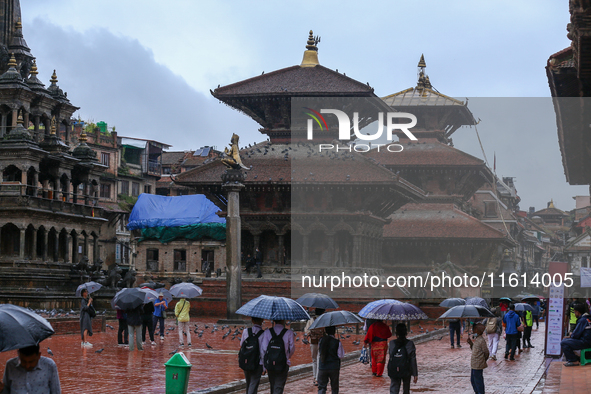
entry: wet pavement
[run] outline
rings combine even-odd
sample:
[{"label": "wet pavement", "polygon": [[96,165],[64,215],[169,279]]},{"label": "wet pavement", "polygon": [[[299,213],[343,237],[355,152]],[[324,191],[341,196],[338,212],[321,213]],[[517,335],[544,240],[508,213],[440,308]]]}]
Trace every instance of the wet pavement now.
[{"label": "wet pavement", "polygon": [[[51,347],[59,372],[63,393],[102,393],[114,391],[129,393],[165,393],[165,370],[163,364],[171,357],[170,353],[178,348],[178,336],[174,320],[168,320],[165,327],[175,329],[168,332],[162,343],[157,336],[155,346],[146,345],[144,351],[129,352],[128,348],[117,346],[117,321],[108,321],[116,329],[96,334],[91,338],[94,348],[80,348],[80,335],[61,335],[50,338],[42,342],[42,353],[47,356],[47,347]],[[210,318],[192,319],[192,326],[198,325],[199,331],[204,330],[202,339],[192,332],[193,346],[181,348],[193,366],[190,373],[189,391],[195,391],[245,378],[237,365],[238,336],[232,341],[231,336],[221,339],[227,329],[211,333],[215,319]],[[440,339],[417,345],[419,373],[419,382],[411,387],[412,392],[467,393],[472,392],[470,381],[470,351],[467,345],[460,349],[450,349],[448,334]],[[487,393],[531,393],[543,372],[543,330],[541,325],[539,331],[533,331],[532,343],[537,347],[523,353],[512,363],[503,360],[503,351],[498,351],[499,362],[489,361],[489,366],[484,373]],[[370,367],[355,362],[341,369],[341,391],[347,393],[388,392],[389,381],[387,377],[377,378],[372,376]],[[286,393],[317,393],[317,388],[312,385],[311,373],[292,381],[286,387]],[[292,360],[293,366],[311,362],[309,347],[301,343],[303,333],[299,332],[296,344],[296,352]],[[353,345],[353,341],[362,340],[363,336],[343,332],[345,352],[361,349],[362,345]],[[16,356],[16,351],[0,353],[0,373],[9,358]],[[442,327],[441,323],[423,324],[423,331]],[[413,326],[414,336],[422,331],[417,326]],[[504,340],[502,340],[499,349],[504,349]],[[269,392],[264,386],[260,392]],[[205,343],[214,348],[208,350]],[[464,333],[462,342],[468,337]],[[100,354],[95,352],[104,349]],[[206,330],[204,324],[210,326]]]},{"label": "wet pavement", "polygon": [[[450,349],[449,335],[417,345],[417,360],[419,375],[417,385],[411,383],[411,392],[440,393],[474,393],[470,381],[470,362],[471,352],[469,346],[465,343],[467,336],[465,333],[462,337],[462,348]],[[543,322],[539,331],[534,330],[532,334],[532,344],[536,348],[526,350],[516,357],[516,362],[504,361],[505,341],[501,338],[497,355],[498,361],[488,361],[488,366],[484,371],[485,386],[487,394],[530,393],[534,390],[545,368],[543,351],[544,339]],[[386,374],[380,378],[371,376],[371,367],[358,363],[341,368],[340,381],[340,388],[341,392],[354,394],[359,393],[388,393],[390,381]],[[295,393],[308,394],[317,393],[317,388],[312,385],[312,379],[310,374],[303,378],[289,382],[286,388],[286,393]],[[590,392],[586,391],[575,391],[575,393]]]},{"label": "wet pavement", "polygon": [[558,360],[551,361],[547,361],[547,374],[541,394],[553,394],[557,393],[566,394],[574,394],[591,392],[591,365],[571,367],[563,367],[564,361]]},{"label": "wet pavement", "polygon": [[[118,392],[133,393],[165,393],[165,369],[163,364],[171,357],[169,353],[179,348],[178,334],[174,320],[166,320],[167,333],[162,343],[157,335],[155,347],[149,344],[144,345],[144,350],[131,352],[126,348],[117,345],[117,320],[106,322],[115,328],[102,333],[97,333],[90,338],[93,348],[80,348],[80,335],[57,335],[47,339],[41,343],[42,355],[47,356],[47,347],[52,350],[58,369],[63,393],[101,393],[110,392],[116,387]],[[216,319],[210,318],[191,319],[192,328],[197,324],[199,331],[203,330],[202,339],[192,332],[192,347],[185,346],[181,349],[192,364],[188,389],[192,391],[227,383],[244,378],[243,371],[238,367],[237,356],[240,344],[239,336],[232,340],[232,335],[222,339],[228,329],[212,332]],[[301,332],[297,334],[296,352],[292,360],[292,366],[310,363],[310,354],[309,347],[301,343],[303,337]],[[362,345],[353,345],[353,341],[364,338],[353,333],[344,333],[345,338],[343,342],[347,352],[360,349]],[[0,353],[0,370],[2,374],[7,360],[17,355],[15,351]],[[214,348],[208,350],[206,343]],[[95,352],[104,349],[100,354]]]}]

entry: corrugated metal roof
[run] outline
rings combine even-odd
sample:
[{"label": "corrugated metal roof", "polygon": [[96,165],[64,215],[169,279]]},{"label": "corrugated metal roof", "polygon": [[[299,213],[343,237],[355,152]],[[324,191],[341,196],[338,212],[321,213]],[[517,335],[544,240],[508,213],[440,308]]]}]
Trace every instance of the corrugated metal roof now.
[{"label": "corrugated metal roof", "polygon": [[452,98],[427,88],[423,89],[410,88],[405,90],[382,98],[383,101],[388,105],[392,107],[401,106],[465,106],[464,102]]}]

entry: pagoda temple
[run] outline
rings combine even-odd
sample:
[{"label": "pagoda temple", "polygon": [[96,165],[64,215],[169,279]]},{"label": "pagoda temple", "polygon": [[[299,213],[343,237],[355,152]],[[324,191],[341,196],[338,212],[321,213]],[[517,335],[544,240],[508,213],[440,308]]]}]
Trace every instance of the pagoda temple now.
[{"label": "pagoda temple", "polygon": [[418,203],[410,202],[389,216],[390,222],[384,226],[384,269],[393,273],[411,273],[431,271],[435,265],[443,264],[447,259],[470,272],[481,272],[486,266],[495,267],[500,258],[499,247],[513,247],[504,233],[481,221],[472,215],[471,199],[477,190],[493,182],[494,176],[483,161],[467,153],[453,147],[451,135],[462,126],[473,126],[476,122],[466,103],[447,96],[434,89],[426,72],[426,60],[422,55],[418,65],[418,81],[416,86],[384,97],[384,102],[395,111],[413,113],[418,121],[412,131],[418,140],[413,142],[403,133],[399,133],[399,142],[405,149],[397,154],[390,154],[384,149],[374,149],[365,154],[426,192],[426,198]]},{"label": "pagoda temple", "polygon": [[[321,65],[318,60],[317,41],[310,32],[302,63],[215,89],[212,95],[229,106],[249,116],[261,125],[260,132],[268,136],[268,141],[240,149],[241,160],[247,168],[245,186],[240,199],[240,213],[242,220],[242,251],[244,256],[253,255],[257,247],[262,251],[267,270],[278,273],[291,273],[291,267],[304,266],[313,272],[325,272],[332,267],[356,267],[367,272],[381,271],[383,228],[388,222],[388,216],[406,203],[424,200],[424,191],[370,158],[354,151],[334,152],[318,152],[311,143],[303,138],[304,131],[294,126],[291,117],[292,103],[296,100],[315,97],[344,98],[366,98],[387,109],[369,86]],[[205,194],[222,209],[226,209],[225,197],[222,192],[221,176],[225,168],[220,160],[216,160],[176,176],[173,182]],[[326,140],[335,139],[336,135],[325,135]]]}]

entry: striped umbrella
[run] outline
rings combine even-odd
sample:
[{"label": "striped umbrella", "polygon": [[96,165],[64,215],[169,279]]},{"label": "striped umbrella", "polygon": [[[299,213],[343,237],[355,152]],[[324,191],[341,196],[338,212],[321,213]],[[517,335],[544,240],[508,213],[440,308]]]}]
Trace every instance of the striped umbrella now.
[{"label": "striped umbrella", "polygon": [[402,302],[394,299],[380,299],[382,300],[377,300],[369,303],[359,312],[359,316],[366,318],[367,318],[367,314],[372,311],[375,307],[388,304],[400,303]]},{"label": "striped umbrella", "polygon": [[483,298],[479,297],[472,297],[466,299],[466,305],[476,305],[481,306],[487,309],[490,309],[488,303]]},{"label": "striped umbrella", "polygon": [[397,301],[395,302],[385,302],[380,304],[376,304],[372,309],[366,311],[367,306],[361,310],[365,312],[363,316],[360,311],[360,316],[364,317],[368,319],[404,321],[411,320],[421,320],[428,319],[428,317],[424,312],[414,305],[394,300],[388,300],[391,301]]}]

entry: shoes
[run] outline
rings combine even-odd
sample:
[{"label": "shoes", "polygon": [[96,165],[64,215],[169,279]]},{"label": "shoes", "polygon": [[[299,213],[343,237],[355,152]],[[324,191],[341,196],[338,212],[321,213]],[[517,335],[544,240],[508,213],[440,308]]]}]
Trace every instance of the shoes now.
[{"label": "shoes", "polygon": [[457,347],[459,348],[463,347],[459,344],[457,344]]},{"label": "shoes", "polygon": [[373,376],[377,376],[377,374],[376,373],[372,373]]},{"label": "shoes", "polygon": [[452,343],[451,348],[454,349],[454,345]]},{"label": "shoes", "polygon": [[180,343],[180,346],[184,346],[184,343]]},{"label": "shoes", "polygon": [[318,386],[317,380],[316,382],[314,379],[313,384],[314,386]]},{"label": "shoes", "polygon": [[495,355],[493,355],[492,357],[491,355],[491,359],[494,361],[498,360],[497,359]]},{"label": "shoes", "polygon": [[534,346],[530,345],[529,348],[536,348]]},{"label": "shoes", "polygon": [[190,343],[188,343],[188,346],[192,346],[192,344]]},{"label": "shoes", "polygon": [[84,342],[82,346],[88,348],[92,348],[93,346],[92,344],[88,342]]},{"label": "shoes", "polygon": [[164,336],[160,336],[160,340],[163,341],[164,340]]},{"label": "shoes", "polygon": [[156,342],[152,341],[151,340],[151,345],[156,345]]},{"label": "shoes", "polygon": [[515,358],[510,358],[509,361],[516,361]]},{"label": "shoes", "polygon": [[519,349],[519,353],[522,353],[523,351],[523,349]]},{"label": "shoes", "polygon": [[504,358],[504,359],[508,359],[509,353],[505,353]]},{"label": "shoes", "polygon": [[573,366],[577,366],[580,364],[577,362],[570,361],[566,363],[565,362],[564,366],[569,367]]},{"label": "shoes", "polygon": [[382,375],[376,375],[376,377],[382,377]]}]

